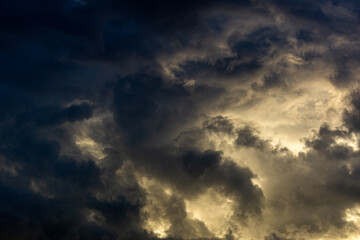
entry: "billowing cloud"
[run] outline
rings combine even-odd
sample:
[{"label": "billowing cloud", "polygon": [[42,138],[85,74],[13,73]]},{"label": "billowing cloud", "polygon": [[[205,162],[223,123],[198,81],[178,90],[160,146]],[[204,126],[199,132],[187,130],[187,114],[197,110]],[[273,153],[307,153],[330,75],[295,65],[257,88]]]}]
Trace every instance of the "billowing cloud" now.
[{"label": "billowing cloud", "polygon": [[104,0],[28,1],[17,0],[0,2],[0,130],[0,239],[52,239],[155,240],[159,239],[226,240],[245,239],[276,240],[325,239],[357,239],[360,235],[360,164],[359,159],[360,103],[359,82],[360,60],[359,31],[357,27],[360,11],[359,4],[353,0],[323,1],[242,0],[238,1],[126,1]]}]

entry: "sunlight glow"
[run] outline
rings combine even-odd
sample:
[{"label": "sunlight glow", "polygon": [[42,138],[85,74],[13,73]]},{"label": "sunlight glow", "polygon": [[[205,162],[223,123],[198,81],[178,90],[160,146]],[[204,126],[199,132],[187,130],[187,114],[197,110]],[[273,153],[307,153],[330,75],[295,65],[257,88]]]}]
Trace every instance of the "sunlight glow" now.
[{"label": "sunlight glow", "polygon": [[209,190],[209,191],[201,195],[197,198],[191,201],[185,200],[188,214],[194,218],[198,219],[206,224],[210,231],[214,233],[218,237],[224,237],[228,228],[229,223],[233,214],[233,207],[234,203],[233,200],[225,198],[212,189]]},{"label": "sunlight glow", "polygon": [[89,154],[97,159],[101,159],[106,156],[102,153],[102,148],[100,145],[90,138],[86,137],[82,138],[78,137],[75,143],[77,144],[82,152],[85,153]]}]

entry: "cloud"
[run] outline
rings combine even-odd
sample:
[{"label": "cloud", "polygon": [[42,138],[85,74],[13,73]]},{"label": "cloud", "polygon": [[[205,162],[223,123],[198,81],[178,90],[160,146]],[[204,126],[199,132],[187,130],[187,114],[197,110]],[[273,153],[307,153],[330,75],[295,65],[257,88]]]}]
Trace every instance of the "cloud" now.
[{"label": "cloud", "polygon": [[358,132],[359,126],[359,117],[358,110],[360,106],[359,101],[359,96],[358,91],[353,91],[350,98],[351,103],[350,105],[350,109],[345,109],[343,113],[343,117],[345,125],[349,128],[349,130],[356,132]]},{"label": "cloud", "polygon": [[216,132],[222,132],[230,134],[233,131],[234,127],[232,122],[228,119],[220,115],[219,116],[213,117],[208,119],[203,122],[203,127],[208,130],[211,131],[218,133]]},{"label": "cloud", "polygon": [[237,138],[235,141],[235,143],[239,146],[249,147],[253,147],[261,149],[265,147],[266,143],[266,141],[264,141],[254,134],[253,130],[248,126],[238,130],[237,133]]},{"label": "cloud", "polygon": [[331,235],[334,239],[349,238],[359,233],[357,212],[360,194],[359,177],[360,172],[358,139],[359,125],[359,93],[357,89],[359,66],[358,29],[343,26],[356,26],[360,10],[356,1],[283,1],[279,0],[203,1],[115,1],[111,0],[25,1],[17,0],[0,3],[0,74],[0,236],[4,239],[169,239],[266,239],[319,239]]},{"label": "cloud", "polygon": [[265,236],[264,240],[287,240],[287,238],[278,237],[275,233],[270,234],[269,236]]}]

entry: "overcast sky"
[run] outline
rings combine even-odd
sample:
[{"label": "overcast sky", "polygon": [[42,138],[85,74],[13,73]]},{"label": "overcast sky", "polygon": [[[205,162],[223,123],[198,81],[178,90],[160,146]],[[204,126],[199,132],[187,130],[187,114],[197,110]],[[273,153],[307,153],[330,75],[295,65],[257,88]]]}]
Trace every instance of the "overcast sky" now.
[{"label": "overcast sky", "polygon": [[0,0],[0,238],[7,240],[283,240],[360,240],[360,5],[358,0],[156,0],[152,1],[122,0]]}]

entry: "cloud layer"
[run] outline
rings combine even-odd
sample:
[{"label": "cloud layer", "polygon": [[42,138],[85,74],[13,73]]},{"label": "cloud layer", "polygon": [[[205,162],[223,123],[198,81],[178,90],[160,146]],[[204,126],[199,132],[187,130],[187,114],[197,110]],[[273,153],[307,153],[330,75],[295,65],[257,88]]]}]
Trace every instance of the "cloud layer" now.
[{"label": "cloud layer", "polygon": [[17,0],[0,2],[0,74],[0,239],[30,239],[179,240],[211,240],[260,239],[265,240],[336,239],[357,239],[360,235],[360,152],[359,143],[360,121],[360,92],[358,84],[360,67],[360,48],[358,40],[359,3],[351,0],[329,1],[233,0],[221,1],[124,1],[106,0],[26,1]]}]

